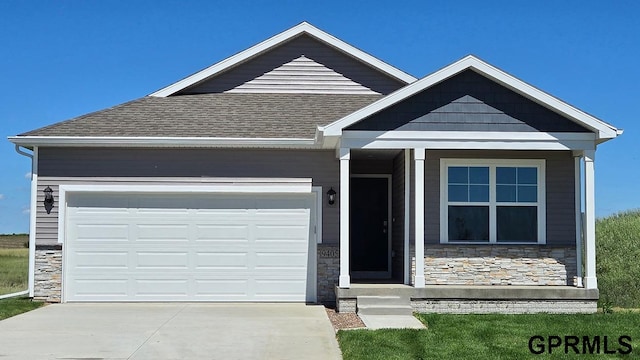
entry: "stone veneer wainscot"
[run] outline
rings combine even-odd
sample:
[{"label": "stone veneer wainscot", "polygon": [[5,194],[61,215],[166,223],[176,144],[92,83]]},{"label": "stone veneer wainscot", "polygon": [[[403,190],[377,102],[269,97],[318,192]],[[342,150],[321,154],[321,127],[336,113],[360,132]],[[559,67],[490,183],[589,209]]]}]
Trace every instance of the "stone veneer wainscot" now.
[{"label": "stone veneer wainscot", "polygon": [[[448,245],[426,245],[425,250],[425,284],[430,285],[540,285],[573,286],[576,275],[576,256],[575,247],[539,246],[520,245],[516,246],[490,245],[446,244]],[[415,264],[412,264],[412,274],[415,274]]]},{"label": "stone veneer wainscot", "polygon": [[61,246],[37,246],[35,253],[34,300],[43,301],[54,303],[58,303],[61,301],[62,271],[62,250]]}]

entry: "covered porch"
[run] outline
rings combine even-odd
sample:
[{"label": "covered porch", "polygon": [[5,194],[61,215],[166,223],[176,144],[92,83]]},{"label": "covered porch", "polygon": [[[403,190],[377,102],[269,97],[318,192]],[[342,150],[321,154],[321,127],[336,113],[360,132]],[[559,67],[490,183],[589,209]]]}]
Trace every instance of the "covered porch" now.
[{"label": "covered porch", "polygon": [[[595,312],[598,296],[595,262],[594,170],[594,152],[587,150],[526,150],[522,151],[486,149],[436,149],[417,148],[395,149],[374,149],[340,148],[340,191],[339,195],[340,218],[340,276],[335,292],[338,311],[357,311],[357,296],[400,296],[408,298],[414,311],[459,312],[525,312],[530,311]],[[442,175],[441,163],[444,157],[468,158],[472,153],[479,158],[546,158],[546,166],[552,173],[570,163],[571,186],[565,186],[562,191],[570,190],[571,212],[568,216],[564,205],[565,218],[571,216],[571,238],[558,238],[565,233],[556,232],[545,207],[543,215],[542,240],[527,244],[450,242],[439,228],[442,224],[441,203]],[[387,220],[374,220],[375,207],[370,200],[376,197],[365,179],[383,179],[384,194]],[[369,254],[379,247],[368,243],[378,222],[382,241],[387,247],[382,256]],[[555,207],[555,190],[546,187],[542,191],[551,191],[547,206]],[[354,215],[354,211],[367,214],[362,221]],[[364,205],[356,202],[363,197],[368,198]],[[548,230],[555,234],[547,241]],[[375,271],[367,271],[366,266],[373,266]],[[363,240],[359,233],[367,234]]]}]

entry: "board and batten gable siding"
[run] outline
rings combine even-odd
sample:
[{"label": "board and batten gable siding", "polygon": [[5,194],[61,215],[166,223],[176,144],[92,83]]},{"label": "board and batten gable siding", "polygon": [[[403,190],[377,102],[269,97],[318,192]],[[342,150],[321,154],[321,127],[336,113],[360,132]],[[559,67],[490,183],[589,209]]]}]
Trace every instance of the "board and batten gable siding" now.
[{"label": "board and batten gable siding", "polygon": [[324,195],[331,186],[339,193],[339,163],[335,156],[335,151],[295,150],[205,149],[129,149],[107,148],[39,148],[39,156],[38,201],[36,227],[36,245],[57,245],[58,221],[58,203],[54,204],[51,214],[47,214],[42,205],[43,195],[42,190],[47,186],[51,186],[57,201],[59,185],[170,185],[195,185],[204,186],[221,182],[220,178],[311,178],[314,186],[323,186],[323,242],[329,244],[338,242],[339,220],[339,204],[328,205]]},{"label": "board and batten gable siding", "polygon": [[445,158],[480,159],[545,159],[546,169],[546,244],[556,246],[575,245],[574,159],[570,151],[476,151],[457,150],[451,151],[427,150],[427,156],[425,162],[425,244],[440,244],[440,159]]},{"label": "board and batten gable siding", "polygon": [[466,70],[384,110],[346,128],[346,130],[366,130],[387,131],[391,130],[412,131],[491,131],[514,132],[588,132],[589,130],[503,86],[498,84],[471,70]]},{"label": "board and batten gable siding", "polygon": [[274,93],[319,93],[342,94],[389,94],[406,84],[383,74],[376,70],[307,35],[301,35],[278,47],[245,62],[229,70],[179,92],[177,95],[188,94],[231,92]]}]

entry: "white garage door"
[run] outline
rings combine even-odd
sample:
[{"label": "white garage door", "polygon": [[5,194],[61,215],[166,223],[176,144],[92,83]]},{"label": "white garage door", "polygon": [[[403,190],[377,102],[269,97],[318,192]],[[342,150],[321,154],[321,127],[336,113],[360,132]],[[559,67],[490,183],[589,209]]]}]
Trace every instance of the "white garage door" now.
[{"label": "white garage door", "polygon": [[64,295],[65,301],[315,301],[315,276],[307,269],[314,269],[315,241],[310,239],[314,227],[313,198],[308,194],[248,195],[172,194],[95,194],[79,193],[67,195]]}]

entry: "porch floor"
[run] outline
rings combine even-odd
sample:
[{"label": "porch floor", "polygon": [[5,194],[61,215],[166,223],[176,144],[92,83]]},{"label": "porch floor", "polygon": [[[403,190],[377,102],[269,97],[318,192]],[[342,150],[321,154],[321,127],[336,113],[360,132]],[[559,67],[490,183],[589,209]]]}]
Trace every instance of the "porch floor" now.
[{"label": "porch floor", "polygon": [[392,295],[407,296],[411,299],[456,300],[596,300],[600,297],[598,289],[588,289],[571,286],[544,286],[496,285],[428,285],[423,288],[415,288],[409,285],[401,284],[373,283],[352,283],[350,288],[335,287],[336,299],[354,299],[360,296],[387,296]]}]

